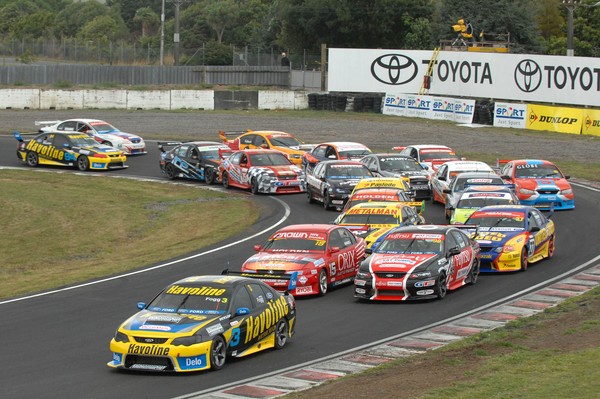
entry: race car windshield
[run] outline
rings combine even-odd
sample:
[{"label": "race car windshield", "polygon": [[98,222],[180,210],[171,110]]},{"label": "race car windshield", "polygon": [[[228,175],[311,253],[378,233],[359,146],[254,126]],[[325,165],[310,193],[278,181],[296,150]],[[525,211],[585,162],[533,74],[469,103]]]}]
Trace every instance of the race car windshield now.
[{"label": "race car windshield", "polygon": [[362,225],[383,224],[399,224],[397,217],[391,215],[369,214],[347,214],[341,219],[339,223],[344,225],[351,224],[355,225],[358,224]]},{"label": "race car windshield", "polygon": [[80,136],[82,137],[72,137],[70,138],[73,146],[80,147],[84,147],[95,146],[99,145],[97,141],[90,137],[86,137]]},{"label": "race car windshield", "polygon": [[438,239],[422,239],[408,238],[406,239],[387,239],[383,241],[377,249],[377,253],[403,254],[422,253],[434,253],[438,254],[442,252],[442,240]]},{"label": "race car windshield", "polygon": [[293,137],[289,136],[281,136],[277,137],[271,137],[270,140],[272,144],[272,145],[276,146],[287,147],[294,147],[302,145],[300,141]]},{"label": "race car windshield", "polygon": [[349,150],[339,151],[339,154],[341,158],[360,158],[362,157],[370,154],[370,151],[366,149],[352,149],[354,150]]},{"label": "race car windshield", "polygon": [[465,187],[469,186],[478,185],[503,185],[504,181],[500,177],[496,178],[490,177],[492,178],[482,178],[478,179],[470,178],[461,178],[457,180],[453,187],[453,192],[464,192]]},{"label": "race car windshield", "polygon": [[107,123],[99,123],[97,124],[93,123],[92,126],[99,134],[104,134],[108,133],[119,132],[119,130],[113,126]]},{"label": "race car windshield", "polygon": [[397,172],[410,171],[422,171],[423,167],[417,162],[413,160],[402,158],[381,158],[380,163],[381,169],[385,171]]},{"label": "race car windshield", "polygon": [[441,160],[459,160],[458,156],[452,153],[448,152],[424,152],[426,153],[421,153],[421,157],[420,155],[422,161]]},{"label": "race car windshield", "polygon": [[519,228],[524,229],[525,225],[524,219],[521,217],[517,218],[503,217],[477,217],[477,215],[473,216],[465,224],[474,224],[480,227],[496,228],[497,227],[501,228],[505,227],[514,228]]},{"label": "race car windshield", "polygon": [[368,177],[372,177],[369,171],[366,167],[360,166],[355,166],[350,165],[346,166],[340,167],[337,166],[328,168],[326,175],[327,178],[338,179],[357,178]]},{"label": "race car windshield", "polygon": [[269,166],[286,165],[290,165],[291,163],[287,157],[280,153],[274,153],[270,153],[252,154],[250,156],[251,165],[256,166]]},{"label": "race car windshield", "polygon": [[209,159],[220,159],[218,150],[216,149],[212,150],[204,150],[200,151],[200,153],[202,156],[202,158]]},{"label": "race car windshield", "polygon": [[512,200],[508,198],[497,198],[490,197],[486,198],[477,198],[463,199],[458,202],[457,208],[463,208],[478,209],[485,206],[494,205],[506,205],[513,204]]},{"label": "race car windshield", "polygon": [[325,252],[326,246],[326,241],[324,240],[307,239],[293,238],[287,238],[285,239],[275,239],[271,240],[264,246],[263,250],[272,251],[304,251]]},{"label": "race car windshield", "polygon": [[231,291],[229,288],[194,285],[178,285],[176,284],[171,286],[164,291],[148,305],[148,310],[159,312],[190,314],[223,314],[227,312],[231,301]]},{"label": "race car windshield", "polygon": [[531,165],[532,167],[523,168],[517,167],[515,174],[515,178],[562,178],[563,176],[559,170],[555,166],[551,165]]}]

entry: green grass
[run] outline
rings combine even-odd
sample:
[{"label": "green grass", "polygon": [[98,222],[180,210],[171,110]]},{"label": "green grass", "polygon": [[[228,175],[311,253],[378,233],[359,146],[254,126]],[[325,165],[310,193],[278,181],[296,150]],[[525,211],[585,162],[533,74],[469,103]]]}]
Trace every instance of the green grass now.
[{"label": "green grass", "polygon": [[198,250],[248,228],[258,218],[258,211],[250,201],[240,196],[202,189],[202,184],[188,186],[136,181],[106,177],[81,176],[69,174],[46,173],[39,171],[13,171],[1,170],[0,175],[0,206],[3,210],[0,216],[0,252],[3,256],[0,272],[0,297],[6,298],[127,271]]}]

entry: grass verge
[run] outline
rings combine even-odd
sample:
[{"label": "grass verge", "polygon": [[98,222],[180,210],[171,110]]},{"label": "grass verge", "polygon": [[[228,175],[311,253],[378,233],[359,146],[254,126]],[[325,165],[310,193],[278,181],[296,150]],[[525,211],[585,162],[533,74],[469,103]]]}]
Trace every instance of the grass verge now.
[{"label": "grass verge", "polygon": [[0,205],[3,211],[0,215],[0,251],[3,255],[3,262],[0,268],[0,298],[16,296],[122,272],[176,257],[220,241],[249,227],[258,218],[258,211],[250,201],[239,196],[202,189],[198,186],[177,185],[68,174],[46,173],[39,171],[19,171],[1,170],[0,175]]}]

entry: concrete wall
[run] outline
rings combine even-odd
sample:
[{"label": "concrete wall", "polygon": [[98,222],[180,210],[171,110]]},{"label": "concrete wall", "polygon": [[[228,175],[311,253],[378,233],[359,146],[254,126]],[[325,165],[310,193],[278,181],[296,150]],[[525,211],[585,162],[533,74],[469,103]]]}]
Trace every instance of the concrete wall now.
[{"label": "concrete wall", "polygon": [[149,90],[145,91],[131,90],[55,90],[33,89],[0,89],[0,109],[162,109],[166,110],[175,109],[202,109],[206,110],[223,109],[308,109],[308,93],[303,91],[224,91],[202,90]]}]

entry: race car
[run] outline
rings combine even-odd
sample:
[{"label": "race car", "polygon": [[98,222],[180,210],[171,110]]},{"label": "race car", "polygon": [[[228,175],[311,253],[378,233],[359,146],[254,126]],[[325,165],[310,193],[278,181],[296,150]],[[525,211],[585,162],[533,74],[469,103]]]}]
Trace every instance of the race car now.
[{"label": "race car", "polygon": [[504,165],[500,173],[507,182],[515,184],[518,197],[523,205],[530,205],[545,210],[552,208],[556,210],[566,210],[575,208],[574,199],[574,193],[571,186],[568,181],[570,177],[563,174],[559,168],[552,162],[545,160],[537,160],[521,159],[523,160],[501,161]]},{"label": "race car", "polygon": [[495,173],[493,169],[486,163],[479,161],[450,161],[441,165],[438,169],[432,176],[430,182],[432,190],[432,202],[437,202],[445,204],[446,200],[446,194],[444,190],[448,189],[451,181],[454,177],[461,173],[468,172],[480,172]]},{"label": "race car", "polygon": [[362,144],[354,142],[328,142],[316,145],[312,150],[304,153],[302,160],[302,166],[305,171],[308,171],[312,169],[320,162],[326,160],[358,160],[371,153],[369,148]]},{"label": "race car", "polygon": [[[139,311],[120,325],[110,343],[111,358],[108,367],[138,371],[189,372],[209,369],[216,370],[223,368],[227,357],[243,357],[269,348],[282,349],[295,332],[296,306],[293,296],[276,291],[260,280],[230,275],[193,276],[172,283],[147,304],[142,302],[137,305]],[[292,279],[288,279],[291,289],[294,284]]]},{"label": "race car", "polygon": [[461,230],[449,225],[422,225],[395,228],[389,232],[381,243],[366,260],[362,262],[354,282],[354,296],[360,300],[388,300],[399,301],[425,299],[444,298],[448,290],[455,290],[467,284],[476,284],[479,273],[479,248],[477,243]]},{"label": "race car", "polygon": [[147,154],[146,144],[143,139],[137,135],[123,132],[110,124],[102,120],[92,119],[70,119],[62,121],[57,120],[51,121],[36,121],[35,125],[44,125],[38,130],[41,132],[64,132],[68,133],[75,132],[79,132],[84,133],[95,139],[99,143],[104,144],[121,150],[127,155]]},{"label": "race car", "polygon": [[422,145],[396,146],[391,149],[395,150],[399,150],[401,155],[409,156],[415,159],[422,164],[428,166],[428,173],[433,174],[444,162],[459,160],[463,159],[456,154],[454,150],[446,146],[433,144],[424,144]]},{"label": "race car", "polygon": [[[501,176],[497,175],[496,173],[482,172],[462,172],[452,178],[447,188],[443,190],[444,197],[445,211],[446,218],[450,220],[451,212],[451,208],[456,207],[458,200],[464,191],[466,187],[476,185],[503,185],[504,181]],[[507,186],[514,189],[514,185]]]},{"label": "race car", "polygon": [[242,150],[234,152],[219,165],[219,179],[225,188],[236,187],[244,189],[250,189],[253,194],[265,193],[269,194],[286,193],[297,193],[306,191],[306,180],[303,171],[295,165],[282,153],[276,150],[257,149],[253,150]]},{"label": "race car", "polygon": [[219,131],[219,136],[223,143],[229,146],[232,150],[253,149],[275,149],[285,154],[295,165],[302,165],[302,157],[305,152],[314,148],[314,145],[304,143],[291,134],[283,131],[270,131],[272,130],[256,131],[248,130],[244,132],[233,132]]},{"label": "race car", "polygon": [[472,230],[481,249],[481,272],[495,272],[524,271],[528,268],[529,263],[533,263],[553,256],[555,249],[555,227],[552,220],[534,207],[522,205],[502,205],[498,206],[486,206],[475,211],[465,222],[466,228],[476,226],[477,230]]},{"label": "race car", "polygon": [[402,189],[412,198],[414,194],[410,187],[410,179],[403,177],[398,178],[388,177],[365,177],[359,181],[353,189],[352,194],[364,189],[379,188],[387,188]]},{"label": "race car", "polygon": [[35,134],[33,138],[25,140],[19,132],[13,132],[14,137],[17,141],[17,157],[29,166],[47,165],[75,167],[81,171],[92,170],[123,169],[128,167],[125,165],[126,157],[122,151],[109,146],[100,144],[85,134],[76,132],[68,133],[60,133],[56,132]]},{"label": "race car", "polygon": [[367,169],[365,165],[357,161],[334,160],[319,162],[314,169],[309,170],[306,176],[308,202],[311,203],[318,201],[322,202],[325,209],[328,210],[332,208],[341,209],[348,199],[356,184],[362,179],[366,177],[373,177],[372,172]]},{"label": "race car", "polygon": [[491,185],[477,185],[466,187],[454,207],[450,207],[450,224],[463,224],[476,210],[485,206],[496,205],[519,205],[519,200],[513,189],[506,185],[497,186]]},{"label": "race car", "polygon": [[224,158],[231,155],[232,151],[229,147],[221,143],[206,141],[197,141],[193,142],[158,142],[158,146],[160,151],[159,165],[162,172],[171,180],[179,178],[185,178],[197,180],[211,184],[217,183],[218,177],[218,168]]},{"label": "race car", "polygon": [[376,248],[390,230],[396,227],[401,226],[424,224],[426,220],[411,206],[403,203],[385,202],[366,202],[354,206],[338,216],[334,222],[337,225],[346,227],[357,236],[365,239],[367,248],[372,250]]},{"label": "race car", "polygon": [[410,183],[410,189],[413,191],[415,199],[429,199],[431,196],[431,190],[429,184],[430,175],[428,171],[429,167],[423,165],[410,156],[395,154],[371,154],[359,160],[363,163],[378,177],[399,177],[408,178]]},{"label": "race car", "polygon": [[268,284],[278,290],[286,289],[286,281],[276,277],[297,272],[298,276],[295,289],[290,291],[294,296],[317,295],[323,296],[327,293],[328,288],[351,282],[355,275],[359,265],[365,256],[365,241],[355,236],[346,228],[330,224],[300,224],[285,227],[274,233],[264,245],[255,245],[254,248],[258,253],[246,260],[242,266],[242,272],[249,273],[257,273],[261,275],[273,275],[274,279],[264,280]]},{"label": "race car", "polygon": [[412,206],[419,206],[418,213],[422,213],[424,209],[424,201],[419,202],[415,202],[410,198],[405,190],[394,188],[382,188],[377,187],[373,188],[364,188],[350,195],[349,199],[343,207],[342,212],[346,212],[349,208],[362,203],[375,201],[380,202],[385,202],[398,203],[396,202],[406,203]]}]

